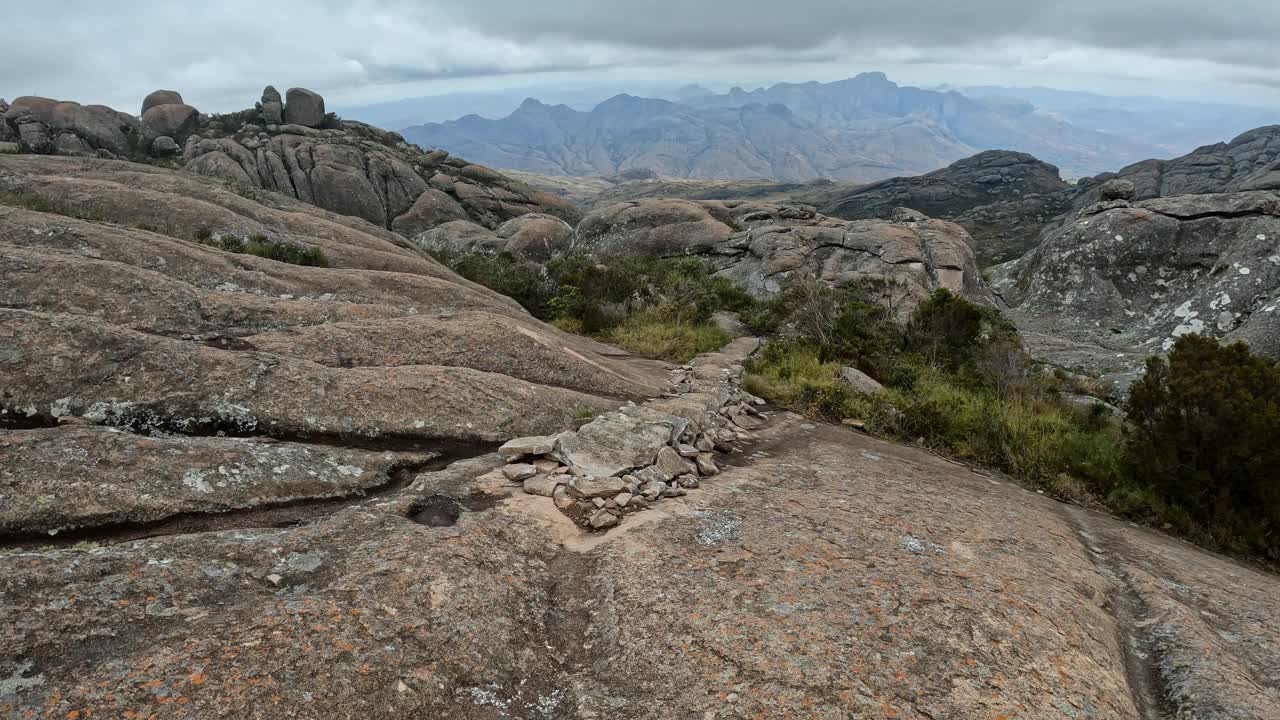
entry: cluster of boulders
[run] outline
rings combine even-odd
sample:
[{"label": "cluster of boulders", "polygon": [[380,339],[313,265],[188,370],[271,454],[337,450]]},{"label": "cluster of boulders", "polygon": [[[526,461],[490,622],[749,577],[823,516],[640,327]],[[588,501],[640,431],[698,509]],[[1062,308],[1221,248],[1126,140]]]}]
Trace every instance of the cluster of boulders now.
[{"label": "cluster of boulders", "polygon": [[279,91],[267,86],[252,118],[235,121],[207,122],[186,139],[181,158],[191,172],[225,179],[249,191],[259,189],[282,193],[336,212],[357,216],[407,237],[447,221],[467,220],[492,230],[508,220],[529,213],[544,213],[575,223],[581,215],[573,205],[548,193],[536,191],[496,171],[452,156],[444,150],[425,151],[397,134],[354,121],[338,121],[326,116],[323,97],[302,87],[288,90],[282,103]]},{"label": "cluster of boulders", "polygon": [[764,401],[740,389],[744,361],[760,346],[757,338],[739,338],[718,352],[700,355],[689,364],[674,370],[673,390],[667,397],[630,405],[597,417],[576,430],[553,436],[524,437],[507,442],[498,450],[510,460],[502,471],[507,479],[522,484],[525,493],[552,498],[557,508],[585,528],[602,531],[618,524],[625,515],[640,511],[665,498],[680,497],[720,470],[715,453],[728,453],[762,423],[758,407]]},{"label": "cluster of boulders", "polygon": [[411,236],[415,245],[430,252],[506,252],[537,263],[566,250],[604,258],[621,253],[666,257],[692,256],[704,259],[716,274],[733,280],[755,296],[767,296],[781,291],[792,277],[812,277],[834,284],[866,279],[887,280],[892,287],[892,304],[904,314],[941,287],[980,303],[994,303],[982,279],[966,231],[958,225],[899,208],[890,219],[840,220],[823,216],[810,205],[732,200],[643,199],[612,204],[589,213],[575,228],[526,215],[495,232],[466,221],[451,221]]},{"label": "cluster of boulders", "polygon": [[230,181],[244,194],[260,190],[277,192],[338,213],[359,217],[408,237],[445,222],[465,219],[490,230],[519,215],[539,213],[575,223],[582,215],[571,203],[527,186],[493,170],[449,155],[443,150],[425,151],[397,134],[357,122],[340,121],[326,111],[323,96],[304,88],[290,88],[284,95],[269,85],[253,109],[224,115],[205,115],[185,102],[176,90],[155,90],[144,99],[138,118],[106,107],[24,95],[7,105],[0,101],[0,153],[53,154],[178,164],[193,172]]},{"label": "cluster of boulders", "polygon": [[88,105],[34,96],[21,96],[9,104],[0,103],[0,141],[16,146],[2,148],[7,152],[93,156],[111,158],[128,155],[137,144],[141,133],[141,124],[137,118],[101,105]]}]

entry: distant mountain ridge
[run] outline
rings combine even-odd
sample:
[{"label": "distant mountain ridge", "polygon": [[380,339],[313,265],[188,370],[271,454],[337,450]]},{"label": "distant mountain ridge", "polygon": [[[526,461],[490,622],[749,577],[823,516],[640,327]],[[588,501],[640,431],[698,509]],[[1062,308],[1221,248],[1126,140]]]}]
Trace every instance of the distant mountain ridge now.
[{"label": "distant mountain ridge", "polygon": [[413,126],[402,131],[410,141],[463,154],[493,166],[552,175],[611,175],[628,169],[647,168],[672,178],[757,179],[798,182],[819,178],[866,181],[927,172],[987,149],[1007,149],[1031,153],[1062,168],[1069,175],[1088,175],[1160,154],[1159,147],[1110,134],[1081,128],[1036,110],[1030,103],[984,102],[953,91],[938,91],[898,85],[878,71],[831,83],[784,83],[748,92],[738,88],[720,95],[692,86],[679,93],[680,102],[618,95],[585,112],[528,99],[506,118],[490,119],[469,115],[454,121]]}]

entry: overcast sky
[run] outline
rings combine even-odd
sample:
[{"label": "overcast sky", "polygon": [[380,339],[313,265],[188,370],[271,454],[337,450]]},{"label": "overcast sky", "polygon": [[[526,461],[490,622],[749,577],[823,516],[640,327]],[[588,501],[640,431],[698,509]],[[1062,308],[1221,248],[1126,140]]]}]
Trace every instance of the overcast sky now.
[{"label": "overcast sky", "polygon": [[218,0],[196,4],[169,0],[11,2],[3,12],[5,31],[0,46],[0,98],[31,94],[107,104],[133,112],[152,88],[176,89],[204,112],[225,111],[251,106],[265,84],[308,87],[323,94],[331,105],[350,105],[451,92],[509,90],[554,84],[704,83],[717,88],[777,81],[832,80],[880,69],[902,84],[1035,84],[1116,94],[1145,94],[1280,106],[1280,0],[1222,0],[1196,3],[1173,0],[904,0],[876,3],[853,0],[417,0]]}]

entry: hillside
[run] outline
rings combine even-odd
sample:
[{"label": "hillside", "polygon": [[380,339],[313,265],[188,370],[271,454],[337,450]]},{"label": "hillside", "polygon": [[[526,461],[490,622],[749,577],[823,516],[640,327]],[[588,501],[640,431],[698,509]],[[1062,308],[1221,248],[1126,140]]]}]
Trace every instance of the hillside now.
[{"label": "hillside", "polygon": [[[1014,479],[857,431],[772,408],[749,391],[748,366],[771,349],[747,334],[678,365],[641,357],[537,319],[510,298],[463,278],[424,251],[428,238],[454,233],[543,258],[565,245],[589,252],[576,271],[607,286],[612,252],[715,263],[723,295],[765,302],[791,276],[812,277],[819,293],[844,279],[884,279],[907,288],[903,309],[955,295],[994,304],[961,226],[899,207],[889,219],[836,220],[794,202],[634,199],[589,212],[454,154],[426,152],[380,129],[327,117],[320,97],[296,87],[233,116],[204,116],[168,90],[147,96],[141,115],[29,96],[0,107],[0,647],[0,718],[428,718],[550,720],[706,718],[1183,718],[1275,720],[1280,701],[1280,578],[1128,522],[1020,487]],[[1099,245],[1081,260],[1106,259],[1107,237],[1149,229],[1120,272],[1182,222],[1190,252],[1168,257],[1206,296],[1250,289],[1234,260],[1264,252],[1250,222],[1275,234],[1276,198],[1264,190],[1139,201],[1117,180],[1096,189],[1107,206],[1083,212],[1028,273],[1041,296],[1075,282],[1046,266],[1079,237]],[[1014,189],[1053,184],[1052,166],[990,154],[975,165]],[[1191,274],[1198,237],[1231,237],[1214,263],[1232,271]],[[1096,303],[1119,278],[1099,276],[1083,298]],[[503,267],[546,279],[522,259]],[[1269,175],[1234,168],[1250,185]],[[1163,165],[1157,186],[1181,174]]]}]

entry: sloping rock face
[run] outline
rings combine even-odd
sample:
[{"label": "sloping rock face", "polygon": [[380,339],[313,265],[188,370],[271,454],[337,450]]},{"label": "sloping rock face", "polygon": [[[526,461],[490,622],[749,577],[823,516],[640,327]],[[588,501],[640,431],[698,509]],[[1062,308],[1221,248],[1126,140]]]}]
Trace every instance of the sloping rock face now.
[{"label": "sloping rock face", "polygon": [[[323,101],[314,102],[292,90],[285,108],[286,125],[267,124],[274,102],[260,103],[265,109],[256,121],[238,123],[205,123],[186,139],[182,156],[187,168],[197,173],[222,178],[243,187],[278,192],[333,211],[360,217],[377,225],[410,235],[451,220],[468,219],[491,229],[508,220],[532,212],[550,214],[575,223],[581,215],[573,205],[548,193],[536,191],[493,170],[449,156],[445,151],[426,152],[405,142],[400,135],[360,123],[344,121],[332,128],[317,128],[322,123],[311,116],[318,111],[323,121]],[[307,99],[307,124],[288,124],[289,108]]]},{"label": "sloping rock face", "polygon": [[719,274],[737,281],[753,294],[766,295],[779,292],[790,277],[811,276],[834,284],[865,279],[887,279],[897,284],[890,303],[905,313],[938,288],[946,288],[975,301],[991,304],[992,297],[981,279],[967,233],[956,224],[932,219],[914,211],[899,210],[893,220],[843,221],[818,214],[811,206],[732,201],[641,200],[604,207],[591,213],[578,226],[574,240],[575,250],[605,254],[621,251],[647,253],[664,257],[691,255],[705,258]]},{"label": "sloping rock face", "polygon": [[1167,197],[1140,201],[1112,200],[1079,211],[1027,256],[996,268],[994,287],[1013,309],[1009,313],[1022,330],[1042,339],[1029,342],[1032,349],[1056,364],[1097,374],[1119,373],[1120,390],[1135,375],[1145,357],[1169,350],[1178,336],[1193,332],[1229,340],[1247,340],[1255,351],[1280,358],[1280,196],[1261,191]]},{"label": "sloping rock face", "polygon": [[[488,168],[466,162],[443,151],[425,152],[396,133],[353,122],[328,121],[322,97],[303,88],[290,89],[285,104],[273,88],[267,87],[257,110],[212,117],[202,115],[172,91],[155,91],[144,100],[141,120],[102,106],[88,106],[36,97],[19,97],[0,114],[0,141],[11,136],[23,152],[168,161],[175,144],[181,148],[179,161],[194,173],[223,179],[249,195],[258,190],[277,192],[338,213],[360,217],[381,227],[414,234],[449,220],[468,219],[490,228],[529,212],[544,213],[575,223],[582,215],[572,204],[549,193],[535,190]],[[427,189],[434,188],[430,203],[419,203]]]},{"label": "sloping rock face", "polygon": [[417,717],[650,720],[711,717],[1078,718],[1196,717],[1271,720],[1280,700],[1280,614],[1276,579],[1178,542],[978,475],[927,453],[781,414],[760,430],[750,454],[688,495],[665,500],[606,535],[585,536],[546,501],[493,476],[504,460],[491,454],[420,475],[404,490],[289,527],[249,526],[123,542],[16,548],[0,551],[0,682],[0,711],[7,716],[108,717],[142,713],[176,717]]},{"label": "sloping rock face", "polygon": [[[666,373],[652,363],[608,359],[614,350],[541,324],[507,298],[463,280],[385,229],[277,195],[271,207],[245,198],[215,180],[143,165],[19,154],[0,157],[0,454],[1,535],[162,520],[177,515],[357,494],[388,484],[394,471],[464,447],[483,447],[521,435],[562,430],[582,411],[599,412],[664,392]],[[210,247],[222,237],[248,237],[323,251],[329,267],[305,267]],[[362,452],[361,447],[417,454]]]},{"label": "sloping rock face", "polygon": [[954,163],[948,167],[919,176],[894,178],[856,188],[828,198],[818,207],[824,214],[846,219],[889,218],[897,207],[908,207],[930,216],[957,222],[970,233],[979,263],[984,266],[1017,258],[1034,246],[1041,228],[1045,223],[1070,208],[1076,189],[1061,179],[1058,168],[1024,153],[1004,151],[987,151]]},{"label": "sloping rock face", "polygon": [[1185,156],[1169,160],[1148,160],[1127,166],[1115,173],[1106,173],[1079,181],[1081,193],[1074,203],[1077,208],[1086,207],[1101,200],[1101,186],[1109,180],[1121,177],[1134,183],[1138,199],[1193,194],[1204,194],[1259,190],[1280,191],[1280,125],[1270,125],[1250,130],[1227,142],[1202,147]]}]

